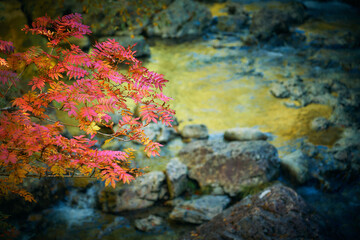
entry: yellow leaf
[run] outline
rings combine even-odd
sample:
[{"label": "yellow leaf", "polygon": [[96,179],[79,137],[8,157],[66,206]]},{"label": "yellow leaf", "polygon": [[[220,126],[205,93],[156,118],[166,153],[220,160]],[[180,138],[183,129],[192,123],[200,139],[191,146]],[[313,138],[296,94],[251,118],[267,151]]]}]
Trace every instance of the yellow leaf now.
[{"label": "yellow leaf", "polygon": [[112,178],[111,183],[112,187],[115,188],[116,186],[115,182]]},{"label": "yellow leaf", "polygon": [[109,185],[111,180],[109,179],[111,178],[107,178],[105,182],[105,187]]},{"label": "yellow leaf", "polygon": [[95,124],[97,123],[93,122],[90,124],[90,128],[95,131],[101,130],[100,129],[100,127]]},{"label": "yellow leaf", "polygon": [[111,138],[106,140],[105,140],[104,144],[107,144],[115,138]]}]

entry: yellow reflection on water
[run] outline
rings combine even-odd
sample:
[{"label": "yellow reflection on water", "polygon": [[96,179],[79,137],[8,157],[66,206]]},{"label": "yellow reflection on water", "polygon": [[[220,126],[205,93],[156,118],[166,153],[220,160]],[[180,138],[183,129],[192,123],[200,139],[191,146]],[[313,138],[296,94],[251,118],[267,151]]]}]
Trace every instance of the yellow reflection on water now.
[{"label": "yellow reflection on water", "polygon": [[[194,42],[170,46],[159,42],[151,48],[152,57],[150,61],[145,64],[147,68],[163,74],[170,81],[167,85],[165,92],[175,100],[171,103],[176,112],[177,119],[181,122],[180,128],[186,124],[193,123],[205,124],[209,129],[210,133],[222,132],[227,129],[237,127],[256,127],[265,132],[269,132],[275,136],[273,144],[280,146],[286,141],[305,136],[312,136],[312,141],[318,144],[330,145],[334,142],[322,141],[323,136],[314,134],[309,125],[314,118],[321,117],[329,118],[332,111],[331,107],[317,104],[311,104],[302,108],[287,108],[284,103],[291,100],[281,100],[274,97],[269,93],[269,85],[265,81],[275,79],[284,80],[284,65],[275,67],[261,67],[262,77],[254,75],[243,76],[235,73],[241,72],[239,63],[232,63],[217,62],[197,65],[199,55],[218,56],[219,52],[211,47]],[[294,65],[287,68],[293,73],[301,75],[306,70],[302,67]],[[253,67],[258,68],[256,60]],[[245,62],[242,58],[240,62]]]}]

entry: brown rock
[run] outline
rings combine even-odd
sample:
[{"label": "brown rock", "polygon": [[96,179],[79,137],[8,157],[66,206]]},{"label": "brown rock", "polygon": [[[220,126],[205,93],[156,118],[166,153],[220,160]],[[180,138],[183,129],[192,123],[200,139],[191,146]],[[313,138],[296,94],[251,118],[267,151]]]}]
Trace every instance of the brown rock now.
[{"label": "brown rock", "polygon": [[251,240],[298,239],[323,239],[320,233],[319,219],[300,196],[293,190],[280,184],[266,189],[260,193],[252,196],[247,197],[217,216],[207,223],[201,225],[192,233],[180,238],[181,240],[200,239],[214,240],[227,239]]},{"label": "brown rock", "polygon": [[276,148],[270,144],[264,141],[260,141],[232,142],[228,143],[220,141],[198,141],[187,145],[179,153],[180,160],[189,167],[189,172],[188,176],[198,182],[201,188],[209,188],[215,184],[222,188],[227,195],[234,196],[241,192],[247,187],[259,185],[272,180],[279,173],[279,161]]}]

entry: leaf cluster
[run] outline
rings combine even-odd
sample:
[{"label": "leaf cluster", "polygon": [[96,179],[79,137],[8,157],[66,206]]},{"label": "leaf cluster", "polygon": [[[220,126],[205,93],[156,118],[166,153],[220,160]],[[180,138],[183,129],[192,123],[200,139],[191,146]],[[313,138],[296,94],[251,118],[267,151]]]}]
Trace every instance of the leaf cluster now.
[{"label": "leaf cluster", "polygon": [[[79,174],[91,177],[96,177],[115,187],[116,182],[121,181],[125,183],[134,179],[140,172],[129,167],[129,162],[133,157],[133,150],[111,151],[96,149],[94,137],[98,133],[110,138],[106,141],[134,141],[144,145],[146,154],[150,156],[159,155],[160,144],[152,141],[145,135],[143,128],[151,122],[161,122],[170,127],[174,111],[168,106],[170,98],[164,95],[162,91],[167,81],[162,75],[148,70],[134,56],[133,46],[124,47],[112,39],[94,45],[92,51],[87,53],[67,40],[71,37],[81,38],[86,34],[91,34],[89,27],[81,23],[81,15],[76,13],[53,19],[47,16],[36,19],[31,26],[25,26],[24,32],[45,36],[48,40],[47,49],[33,46],[24,52],[16,52],[11,42],[0,40],[0,84],[9,89],[16,85],[25,69],[31,66],[36,68],[36,73],[29,82],[31,89],[21,97],[13,99],[11,107],[0,109],[0,173],[7,177],[0,179],[0,194],[11,192],[17,193],[30,201],[34,200],[32,196],[18,187],[25,177],[34,176],[75,176]],[[62,135],[64,127],[69,124],[52,119],[48,109],[65,112],[78,121],[78,127],[87,134],[68,139]],[[131,102],[141,105],[140,117],[136,117],[130,107]],[[101,125],[111,129],[111,134],[99,132]],[[113,122],[114,113],[122,116],[118,122]],[[0,97],[5,98],[9,91],[2,91]],[[68,44],[68,48],[64,48],[64,42]],[[121,70],[126,66],[126,71]]]}]

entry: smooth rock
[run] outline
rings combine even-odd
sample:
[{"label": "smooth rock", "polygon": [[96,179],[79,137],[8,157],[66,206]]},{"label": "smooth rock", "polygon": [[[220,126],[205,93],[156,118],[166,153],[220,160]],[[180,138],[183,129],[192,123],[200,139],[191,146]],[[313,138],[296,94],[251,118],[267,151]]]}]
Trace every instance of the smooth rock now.
[{"label": "smooth rock", "polygon": [[274,83],[271,88],[270,91],[270,92],[274,97],[279,98],[286,98],[290,97],[290,93],[282,83]]},{"label": "smooth rock", "polygon": [[179,238],[179,240],[201,239],[214,240],[224,239],[239,240],[267,240],[284,239],[288,240],[299,239],[323,239],[320,224],[320,219],[298,194],[293,189],[279,185],[277,185],[266,189],[258,194],[247,197],[221,213],[208,222],[203,224],[190,233]]},{"label": "smooth rock", "polygon": [[193,124],[184,126],[181,132],[181,136],[184,138],[190,138],[203,139],[208,138],[209,134],[208,135],[208,130],[206,126],[202,124]]},{"label": "smooth rock", "polygon": [[176,206],[170,214],[169,217],[170,219],[179,221],[192,223],[196,224],[200,224],[206,221],[210,220],[218,214],[222,212],[230,202],[230,198],[226,196],[217,196],[207,195],[209,196],[204,196],[198,199],[193,200],[185,201]]},{"label": "smooth rock", "polygon": [[180,162],[178,158],[172,158],[166,167],[166,171],[167,181],[170,198],[175,198],[182,194],[186,188],[187,180],[187,175],[188,169],[187,171],[187,166],[181,162]]},{"label": "smooth rock", "polygon": [[148,126],[144,127],[144,132],[150,140],[156,141],[160,143],[164,143],[165,144],[169,142],[178,136],[178,134],[175,130],[174,128],[165,126],[164,124],[160,123],[150,123]]},{"label": "smooth rock", "polygon": [[232,128],[234,129],[229,129],[225,131],[224,135],[224,139],[230,141],[246,141],[261,140],[265,140],[268,138],[267,135],[256,129],[250,128]]},{"label": "smooth rock", "polygon": [[202,189],[210,188],[215,183],[222,188],[225,193],[234,196],[242,192],[245,188],[259,185],[271,181],[278,175],[280,166],[276,148],[272,145],[265,141],[241,141],[225,142],[218,140],[212,140],[210,141],[198,141],[190,143],[179,152],[179,159],[188,166],[189,170],[188,177],[197,181]]},{"label": "smooth rock", "polygon": [[307,156],[300,150],[296,150],[296,151],[283,157],[280,161],[282,167],[285,172],[295,184],[304,184],[309,178],[308,174],[309,170],[308,162],[309,160]]}]

